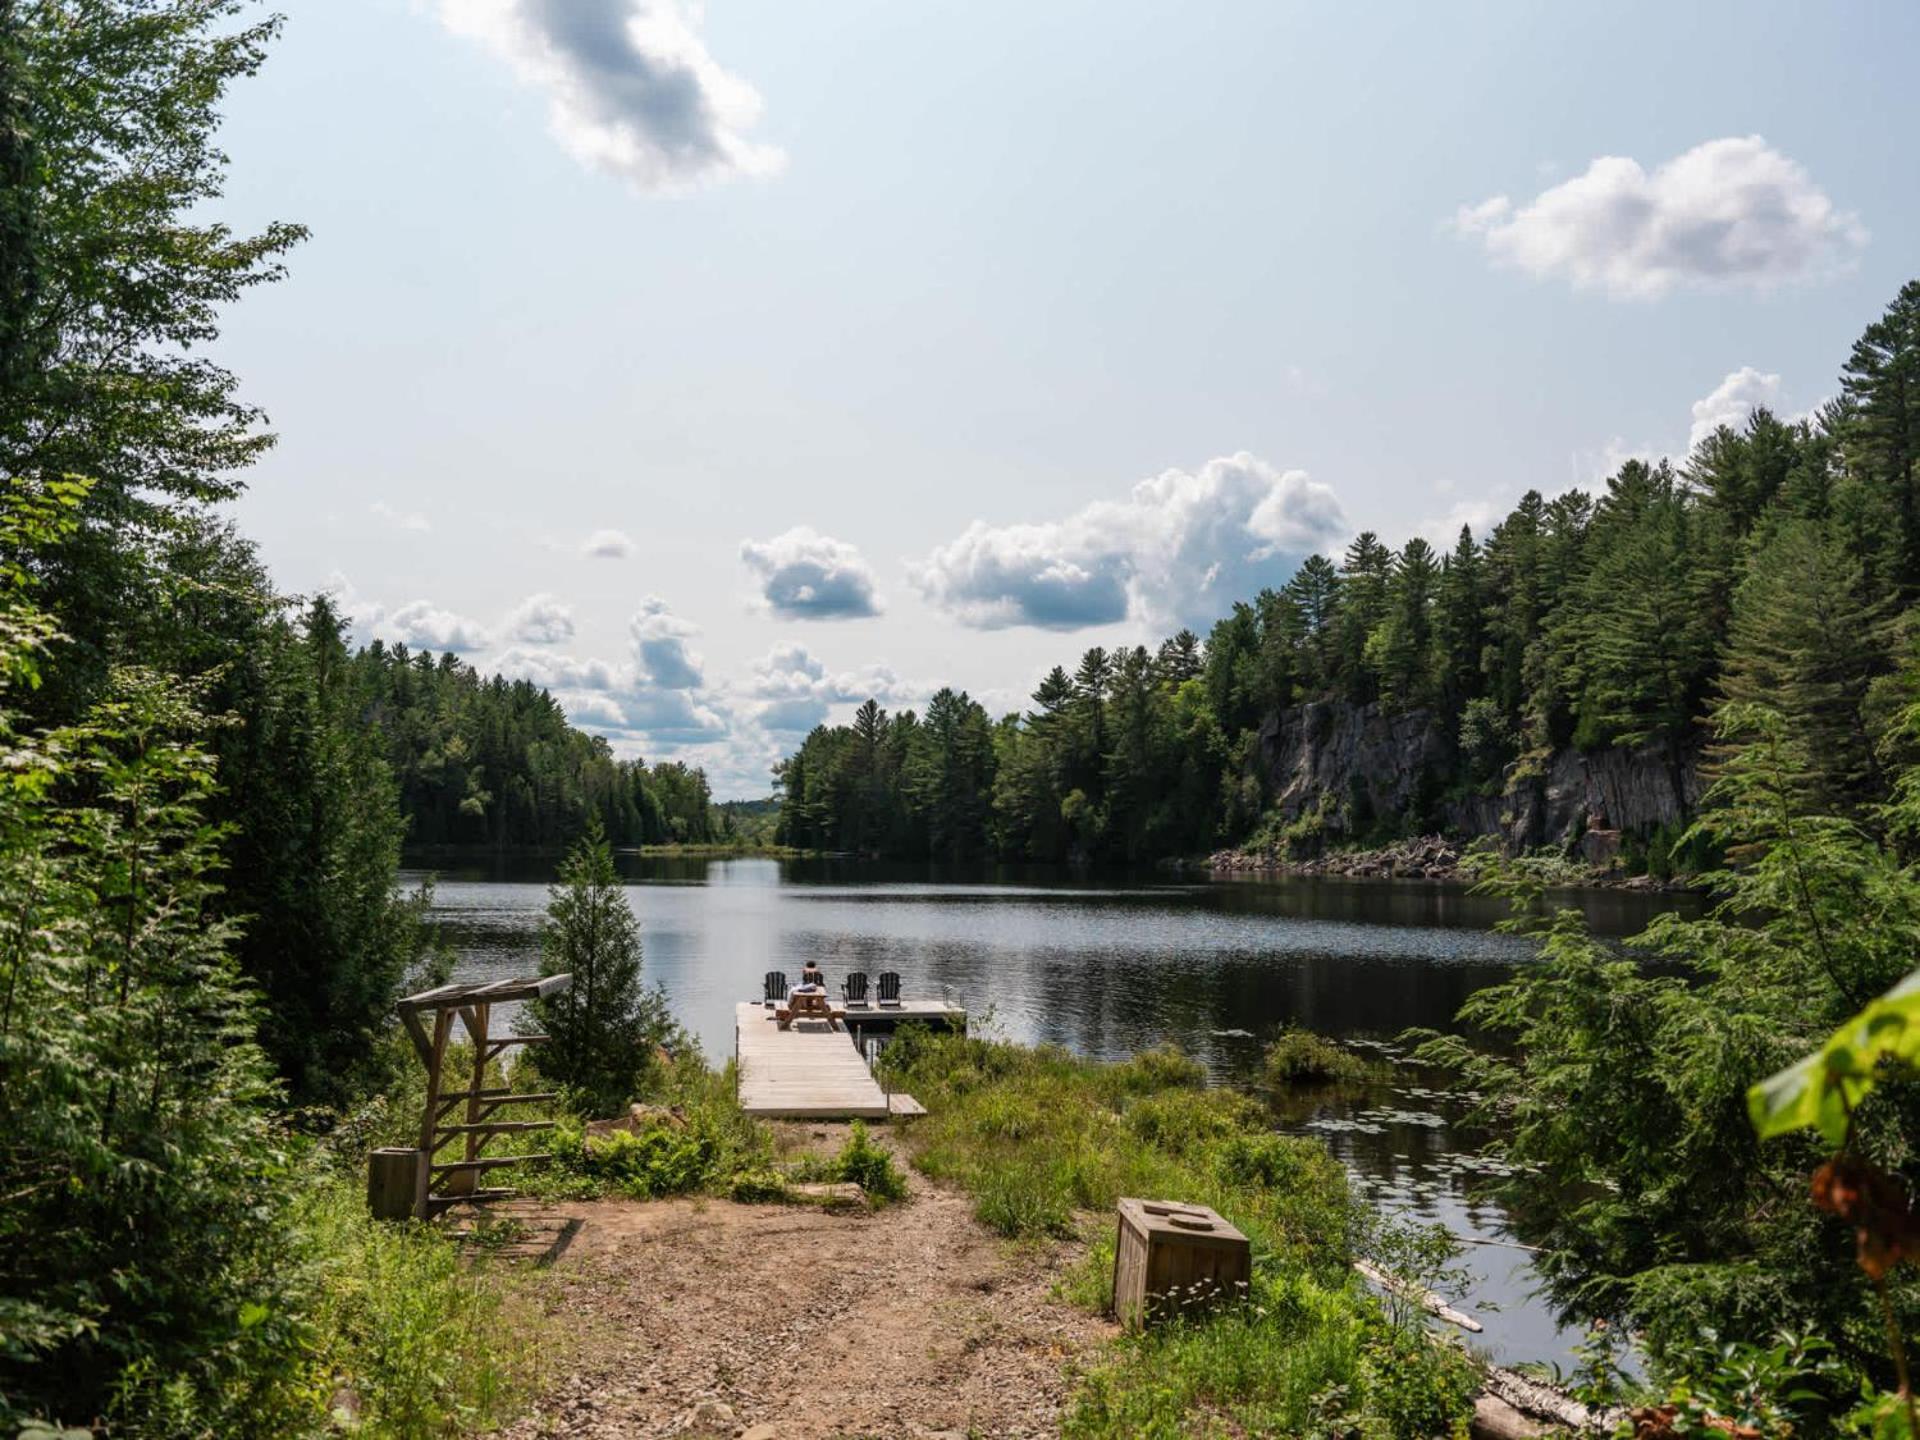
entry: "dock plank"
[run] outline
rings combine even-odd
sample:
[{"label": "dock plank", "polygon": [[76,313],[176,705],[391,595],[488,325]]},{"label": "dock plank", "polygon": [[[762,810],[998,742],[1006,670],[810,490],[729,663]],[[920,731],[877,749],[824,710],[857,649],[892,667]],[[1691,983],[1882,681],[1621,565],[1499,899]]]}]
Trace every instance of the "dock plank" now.
[{"label": "dock plank", "polygon": [[759,1004],[743,1003],[736,1007],[736,1041],[739,1101],[745,1113],[766,1118],[811,1119],[886,1119],[890,1113],[887,1096],[873,1077],[847,1031],[804,1020],[785,1031],[778,1029],[771,1011]]}]

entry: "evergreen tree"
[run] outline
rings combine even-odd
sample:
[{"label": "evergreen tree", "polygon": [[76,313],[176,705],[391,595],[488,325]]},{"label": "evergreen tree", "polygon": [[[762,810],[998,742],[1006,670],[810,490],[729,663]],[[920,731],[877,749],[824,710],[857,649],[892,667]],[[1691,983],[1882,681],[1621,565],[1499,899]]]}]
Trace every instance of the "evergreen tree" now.
[{"label": "evergreen tree", "polygon": [[1805,757],[1805,772],[1797,777],[1796,805],[1813,814],[1861,817],[1888,790],[1875,747],[1867,700],[1876,678],[1892,668],[1886,598],[1869,599],[1863,590],[1861,567],[1814,522],[1796,519],[1783,522],[1752,555],[1735,601],[1727,651],[1718,684],[1721,705],[1763,705],[1775,712],[1795,753]]},{"label": "evergreen tree", "polygon": [[1292,604],[1303,628],[1303,649],[1301,673],[1306,684],[1317,691],[1333,684],[1338,658],[1340,588],[1339,573],[1327,557],[1316,554],[1308,557],[1281,592]]},{"label": "evergreen tree", "polygon": [[1852,467],[1888,496],[1899,527],[1898,577],[1905,599],[1920,588],[1920,279],[1906,283],[1884,314],[1863,332],[1842,370],[1842,394],[1849,407],[1842,437]]},{"label": "evergreen tree", "polygon": [[577,1105],[596,1116],[612,1115],[638,1094],[658,1048],[674,1034],[663,993],[641,985],[642,949],[639,925],[614,868],[612,851],[596,819],[592,820],[563,863],[540,933],[543,975],[572,974],[570,989],[528,1005],[533,1029],[552,1036],[536,1056],[541,1073],[564,1087]]}]

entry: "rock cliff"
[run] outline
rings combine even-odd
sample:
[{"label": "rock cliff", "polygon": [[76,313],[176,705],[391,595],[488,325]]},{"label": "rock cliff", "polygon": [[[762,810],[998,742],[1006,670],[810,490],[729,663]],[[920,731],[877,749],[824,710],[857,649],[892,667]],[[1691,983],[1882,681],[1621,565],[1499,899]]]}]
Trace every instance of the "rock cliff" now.
[{"label": "rock cliff", "polygon": [[1568,748],[1511,764],[1492,793],[1471,793],[1459,783],[1463,768],[1456,740],[1437,714],[1422,710],[1387,713],[1377,706],[1323,700],[1270,715],[1260,734],[1260,756],[1278,812],[1288,822],[1303,821],[1305,847],[1350,843],[1385,832],[1441,831],[1458,836],[1497,835],[1511,854],[1551,847],[1581,854],[1591,865],[1604,866],[1614,858],[1622,833],[1643,833],[1684,818],[1698,803],[1701,790],[1697,747],[1672,762],[1663,746],[1586,752]]}]

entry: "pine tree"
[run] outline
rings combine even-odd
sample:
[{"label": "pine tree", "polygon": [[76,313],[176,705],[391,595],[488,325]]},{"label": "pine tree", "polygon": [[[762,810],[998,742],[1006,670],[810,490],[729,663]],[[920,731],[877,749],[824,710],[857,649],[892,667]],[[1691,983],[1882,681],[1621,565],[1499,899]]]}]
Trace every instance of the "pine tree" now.
[{"label": "pine tree", "polygon": [[1471,529],[1463,524],[1454,550],[1444,559],[1436,590],[1434,626],[1438,668],[1448,703],[1457,708],[1482,695],[1485,683],[1482,667],[1485,627],[1482,563]]},{"label": "pine tree", "polygon": [[532,1027],[553,1037],[537,1053],[539,1071],[565,1088],[592,1115],[610,1115],[639,1093],[656,1050],[675,1033],[662,992],[641,985],[642,949],[639,925],[614,868],[612,851],[596,818],[569,853],[549,897],[546,919],[541,929],[542,975],[572,974],[570,989],[529,1005]]},{"label": "pine tree", "polygon": [[1907,282],[1883,315],[1861,335],[1842,371],[1842,394],[1850,409],[1842,438],[1851,466],[1887,494],[1898,518],[1900,582],[1907,597],[1920,588],[1920,280]]},{"label": "pine tree", "polygon": [[1718,692],[1720,705],[1764,706],[1779,714],[1793,753],[1805,757],[1805,772],[1798,777],[1799,803],[1811,813],[1859,817],[1886,791],[1868,714],[1868,698],[1874,679],[1892,668],[1887,598],[1870,599],[1863,588],[1861,567],[1813,521],[1791,520],[1779,526],[1752,555],[1738,588]]}]

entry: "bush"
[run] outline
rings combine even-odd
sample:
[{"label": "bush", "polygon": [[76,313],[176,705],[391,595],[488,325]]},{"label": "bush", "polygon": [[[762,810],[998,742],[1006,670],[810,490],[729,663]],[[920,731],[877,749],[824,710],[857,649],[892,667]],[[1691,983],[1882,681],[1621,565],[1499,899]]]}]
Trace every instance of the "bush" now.
[{"label": "bush", "polygon": [[1381,1066],[1371,1063],[1327,1038],[1303,1029],[1289,1028],[1282,1031],[1265,1051],[1263,1073],[1268,1083],[1274,1085],[1351,1084],[1378,1078]]},{"label": "bush", "polygon": [[854,1120],[848,1138],[834,1161],[833,1174],[838,1181],[858,1183],[871,1201],[881,1204],[899,1200],[906,1195],[906,1182],[894,1165],[892,1156],[884,1149],[874,1144],[863,1121]]}]

